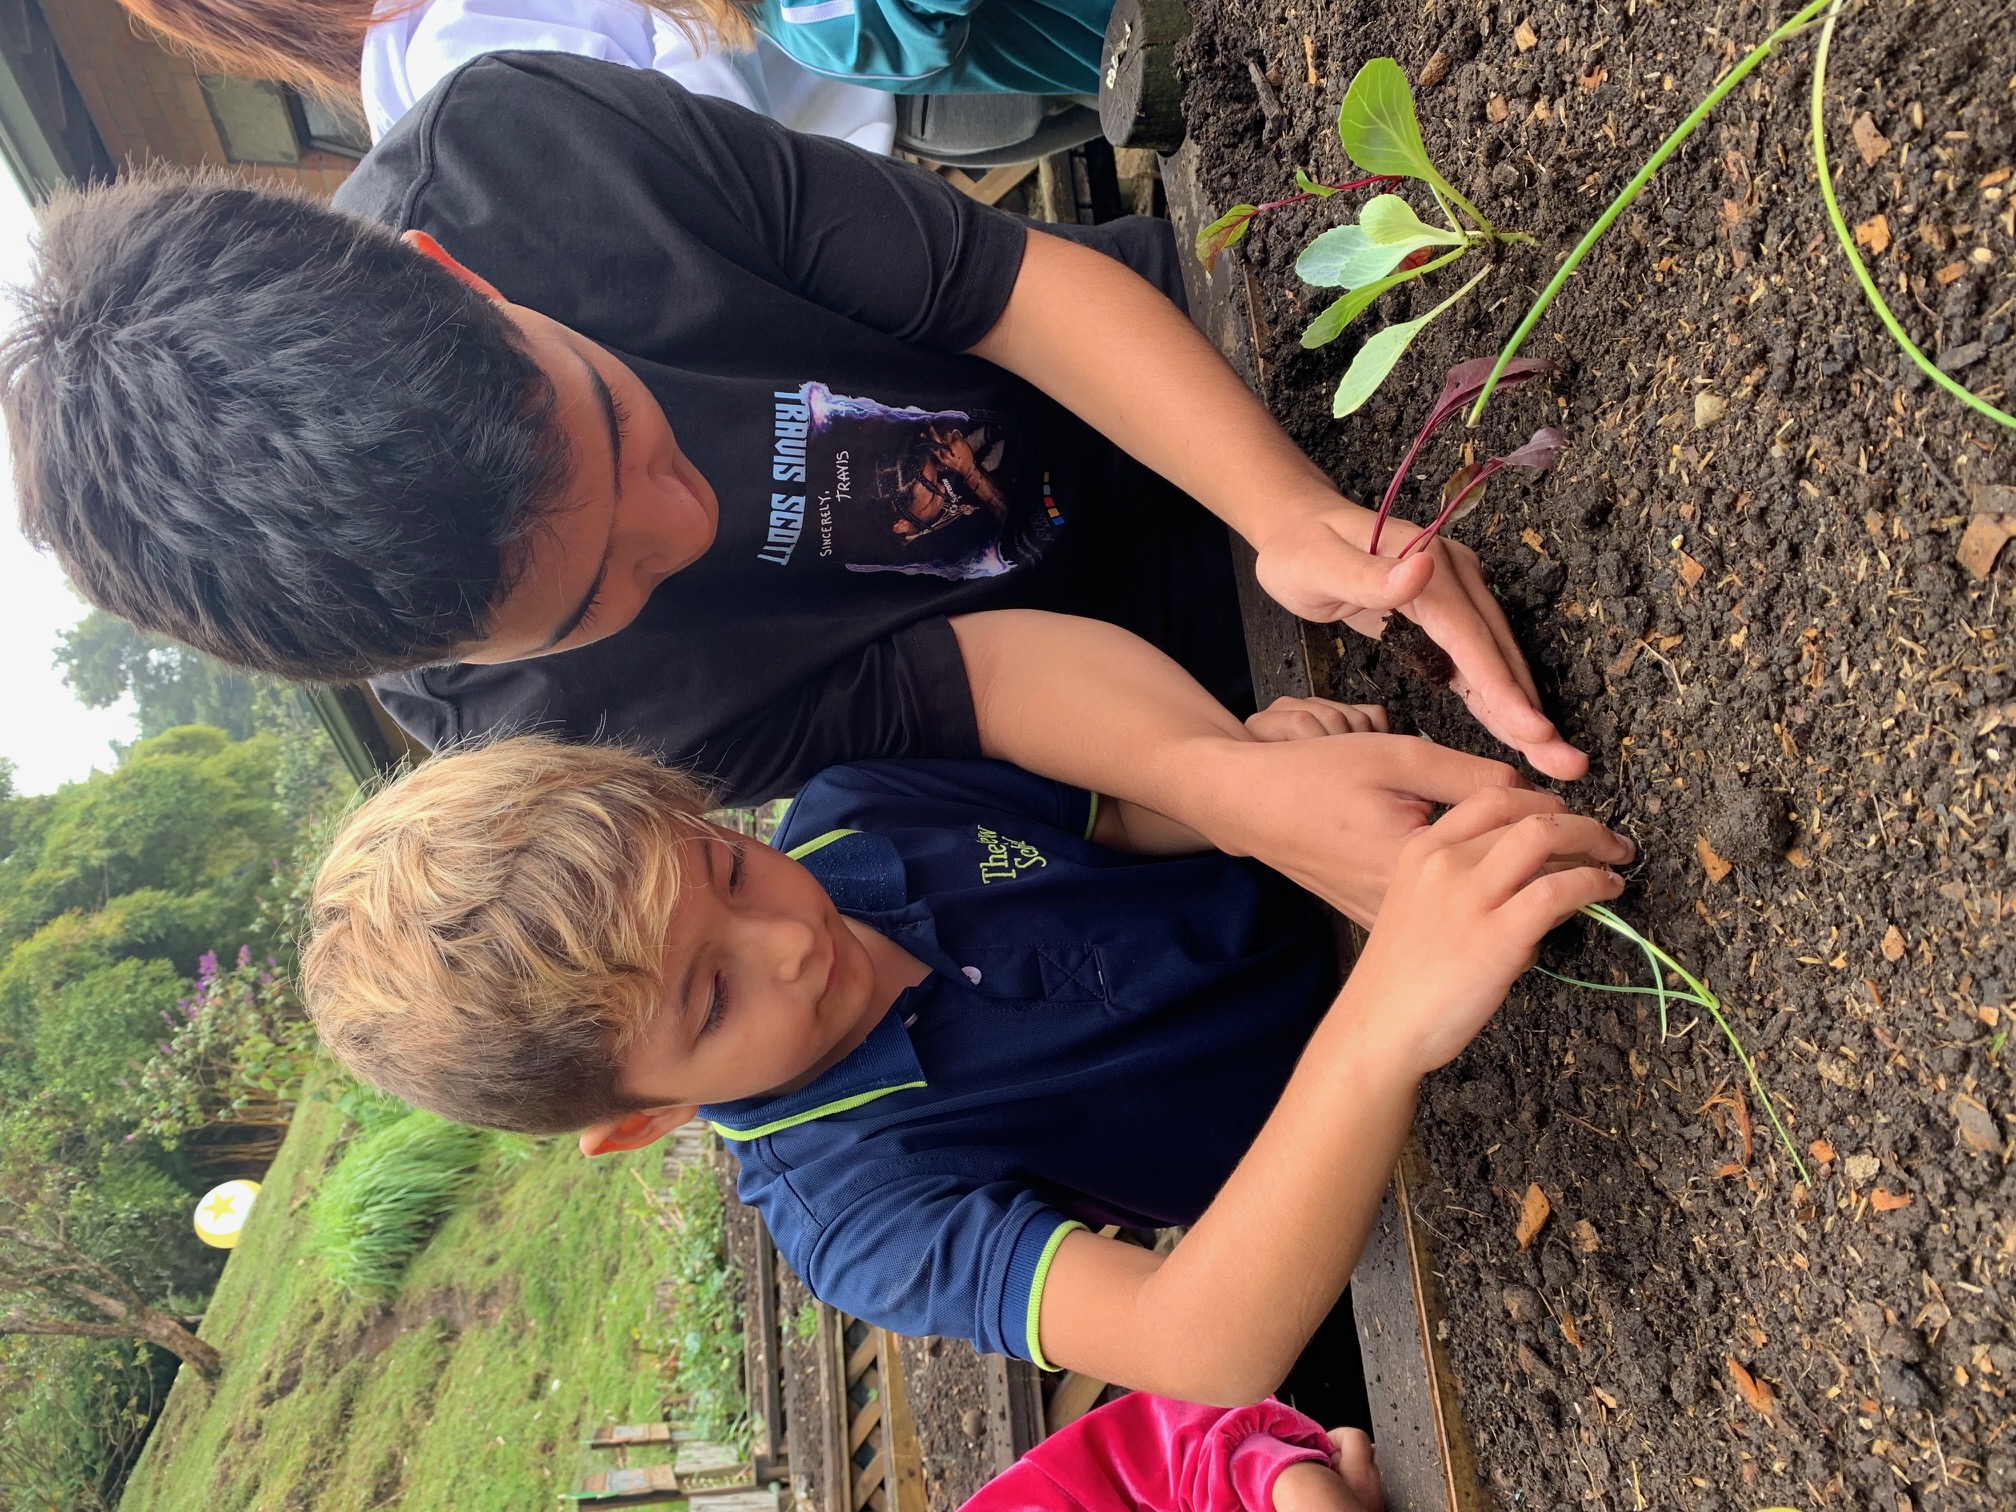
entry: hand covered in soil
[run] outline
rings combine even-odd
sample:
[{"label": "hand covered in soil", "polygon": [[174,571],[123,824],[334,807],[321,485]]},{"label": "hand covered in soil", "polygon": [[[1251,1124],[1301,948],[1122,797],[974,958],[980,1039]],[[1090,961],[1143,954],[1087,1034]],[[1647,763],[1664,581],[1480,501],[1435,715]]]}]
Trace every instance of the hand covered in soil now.
[{"label": "hand covered in soil", "polygon": [[[1222,851],[1258,858],[1363,925],[1377,918],[1407,844],[1427,828],[1435,807],[1458,803],[1486,790],[1520,788],[1524,781],[1510,765],[1451,750],[1421,738],[1370,730],[1308,737],[1308,726],[1366,718],[1358,706],[1332,705],[1320,700],[1284,700],[1253,718],[1272,734],[1249,731],[1253,739],[1224,743],[1210,763],[1193,769],[1198,794],[1189,822]],[[1559,799],[1540,799],[1559,810]]]},{"label": "hand covered in soil", "polygon": [[1262,587],[1292,613],[1315,622],[1340,621],[1376,639],[1394,609],[1416,622],[1447,654],[1456,669],[1451,683],[1482,726],[1548,776],[1572,780],[1587,772],[1587,757],[1563,739],[1541,710],[1536,687],[1504,615],[1485,580],[1477,555],[1466,546],[1440,538],[1399,565],[1386,561],[1384,552],[1398,553],[1413,536],[1408,530],[1387,530],[1379,557],[1366,553],[1375,515],[1357,505],[1343,504],[1298,518],[1273,534],[1258,548],[1257,577]]},{"label": "hand covered in soil", "polygon": [[1635,845],[1591,818],[1573,815],[1552,795],[1500,788],[1468,798],[1404,845],[1392,884],[1346,989],[1410,1071],[1421,1076],[1453,1060],[1497,1010],[1513,982],[1535,963],[1543,936],[1589,903],[1611,900],[1623,891],[1624,880],[1608,867],[1630,861]]}]

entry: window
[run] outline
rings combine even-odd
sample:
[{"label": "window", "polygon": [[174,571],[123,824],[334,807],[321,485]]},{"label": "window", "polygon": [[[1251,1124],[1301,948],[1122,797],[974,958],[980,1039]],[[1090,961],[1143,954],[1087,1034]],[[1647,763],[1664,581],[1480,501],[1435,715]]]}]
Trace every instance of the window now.
[{"label": "window", "polygon": [[200,79],[204,95],[227,158],[234,163],[282,166],[297,165],[307,151],[324,151],[352,158],[361,157],[371,144],[362,122],[273,81],[206,75]]}]

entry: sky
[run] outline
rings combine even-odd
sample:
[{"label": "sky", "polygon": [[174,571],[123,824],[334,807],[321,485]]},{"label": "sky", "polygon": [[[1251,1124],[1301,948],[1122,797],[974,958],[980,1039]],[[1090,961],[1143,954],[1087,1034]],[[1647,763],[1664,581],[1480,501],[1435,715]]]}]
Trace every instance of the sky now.
[{"label": "sky", "polygon": [[[69,692],[52,660],[60,633],[74,625],[86,611],[51,558],[34,550],[20,534],[13,495],[11,459],[6,457],[4,428],[0,428],[0,755],[16,763],[15,788],[20,793],[44,793],[114,764],[111,741],[131,741],[137,732],[130,698],[106,710],[88,710]],[[0,170],[0,285],[9,290],[26,281],[33,213],[12,175]],[[0,302],[0,325],[13,323],[13,303],[10,295]]]}]

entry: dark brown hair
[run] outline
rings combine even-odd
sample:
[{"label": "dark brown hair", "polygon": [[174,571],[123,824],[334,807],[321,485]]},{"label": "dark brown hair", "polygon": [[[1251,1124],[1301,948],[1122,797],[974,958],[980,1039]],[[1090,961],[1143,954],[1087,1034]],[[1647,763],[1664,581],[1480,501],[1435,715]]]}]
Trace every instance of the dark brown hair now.
[{"label": "dark brown hair", "polygon": [[[425,0],[379,7],[371,0],[120,0],[129,13],[160,38],[233,74],[278,81],[354,109],[358,98],[360,61],[365,34],[372,24],[424,6]],[[701,46],[710,32],[733,51],[753,46],[756,32],[743,0],[635,0],[641,6],[667,16]]]},{"label": "dark brown hair", "polygon": [[221,172],[142,176],[58,199],[47,211],[19,322],[0,344],[0,398],[11,437],[22,532],[54,554],[78,591],[100,608],[240,667],[304,680],[345,680],[443,661],[482,636],[525,558],[521,545],[561,504],[572,461],[550,383],[499,308],[376,223],[296,193],[258,189]]}]

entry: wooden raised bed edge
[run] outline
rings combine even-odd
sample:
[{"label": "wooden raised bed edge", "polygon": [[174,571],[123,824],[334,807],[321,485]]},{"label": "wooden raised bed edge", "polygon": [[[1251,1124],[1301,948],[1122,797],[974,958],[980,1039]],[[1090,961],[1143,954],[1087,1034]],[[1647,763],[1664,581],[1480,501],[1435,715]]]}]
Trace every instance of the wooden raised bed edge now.
[{"label": "wooden raised bed edge", "polygon": [[[1455,1383],[1441,1341],[1443,1318],[1430,1235],[1415,1217],[1409,1192],[1432,1180],[1418,1147],[1410,1140],[1351,1284],[1388,1512],[1479,1512],[1494,1505],[1477,1475],[1476,1456],[1461,1419]],[[1209,275],[1191,251],[1197,232],[1219,213],[1199,188],[1194,144],[1162,159],[1163,181],[1181,258],[1191,317],[1256,393],[1264,394],[1266,333],[1253,275],[1236,251],[1222,254]],[[1253,576],[1253,552],[1235,538],[1234,549],[1255,697],[1262,708],[1278,696],[1310,696],[1311,637],[1331,635],[1332,629],[1299,621],[1262,592]],[[1356,930],[1340,920],[1340,952],[1347,963],[1356,953]]]}]

